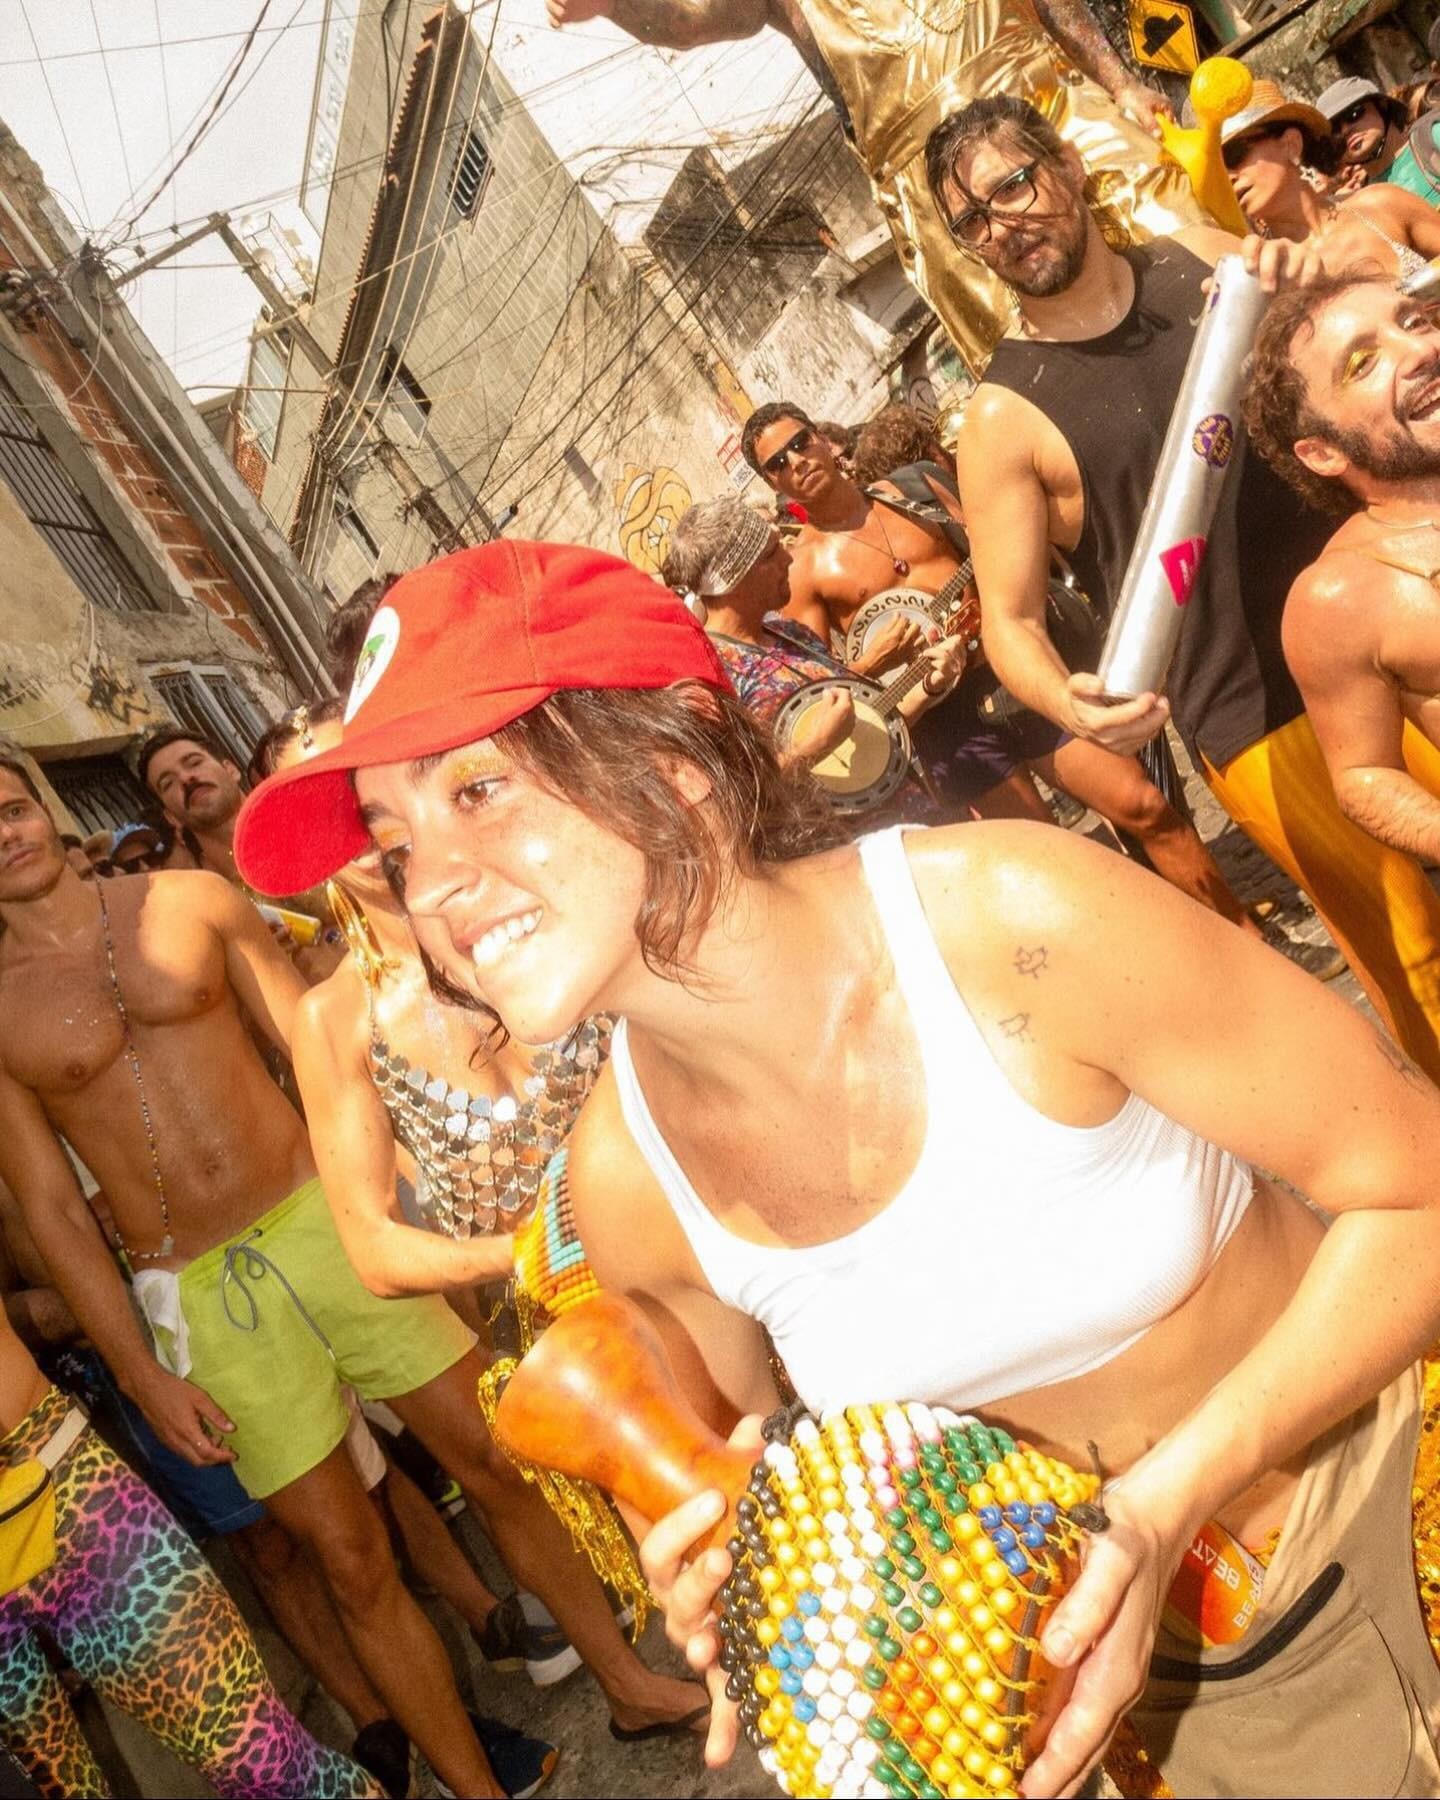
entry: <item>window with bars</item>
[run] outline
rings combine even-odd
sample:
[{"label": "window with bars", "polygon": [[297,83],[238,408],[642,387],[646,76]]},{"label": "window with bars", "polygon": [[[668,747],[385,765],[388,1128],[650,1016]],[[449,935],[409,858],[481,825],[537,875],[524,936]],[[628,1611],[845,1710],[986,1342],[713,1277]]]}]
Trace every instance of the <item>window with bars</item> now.
[{"label": "window with bars", "polygon": [[472,129],[467,129],[457,148],[450,188],[451,203],[462,218],[471,218],[477,209],[491,166],[490,153],[482,138]]},{"label": "window with bars", "polygon": [[108,610],[133,612],[156,610],[155,604],[115,545],[104,525],[37,429],[12,387],[0,376],[0,478],[11,489],[26,517],[54,551],[81,592],[93,603]]},{"label": "window with bars", "polygon": [[186,667],[153,672],[150,679],[178,723],[221,747],[241,769],[247,765],[255,743],[269,723],[238,683],[222,670]]},{"label": "window with bars", "polygon": [[42,764],[43,774],[85,834],[108,829],[139,819],[154,806],[153,798],[146,792],[123,759],[114,755],[57,760]]}]

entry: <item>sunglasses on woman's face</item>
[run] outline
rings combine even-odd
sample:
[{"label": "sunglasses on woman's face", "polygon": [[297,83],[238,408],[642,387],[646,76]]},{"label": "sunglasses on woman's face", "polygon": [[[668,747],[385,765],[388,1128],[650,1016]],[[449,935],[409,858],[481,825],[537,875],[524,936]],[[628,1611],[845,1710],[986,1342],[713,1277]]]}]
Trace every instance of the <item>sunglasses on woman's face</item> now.
[{"label": "sunglasses on woman's face", "polygon": [[1260,144],[1278,136],[1285,127],[1265,126],[1256,129],[1224,145],[1222,149],[1222,160],[1227,172],[1235,173],[1242,167],[1250,151]]},{"label": "sunglasses on woman's face", "polygon": [[787,466],[792,455],[810,448],[815,440],[815,434],[810,426],[802,426],[779,450],[762,462],[762,470],[767,476],[776,477]]},{"label": "sunglasses on woman's face", "polygon": [[1367,98],[1348,107],[1334,119],[1332,128],[1336,131],[1344,131],[1359,122],[1367,110],[1373,109],[1374,102]]}]

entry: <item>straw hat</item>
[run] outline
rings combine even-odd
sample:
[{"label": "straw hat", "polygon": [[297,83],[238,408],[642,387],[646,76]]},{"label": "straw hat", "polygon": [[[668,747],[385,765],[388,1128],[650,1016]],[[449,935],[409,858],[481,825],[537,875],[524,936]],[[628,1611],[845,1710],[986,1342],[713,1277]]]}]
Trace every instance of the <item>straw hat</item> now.
[{"label": "straw hat", "polygon": [[1228,144],[1262,125],[1294,124],[1314,141],[1324,141],[1330,134],[1330,124],[1324,113],[1309,103],[1290,99],[1275,81],[1260,77],[1254,81],[1250,103],[1241,111],[1222,122],[1221,143]]}]

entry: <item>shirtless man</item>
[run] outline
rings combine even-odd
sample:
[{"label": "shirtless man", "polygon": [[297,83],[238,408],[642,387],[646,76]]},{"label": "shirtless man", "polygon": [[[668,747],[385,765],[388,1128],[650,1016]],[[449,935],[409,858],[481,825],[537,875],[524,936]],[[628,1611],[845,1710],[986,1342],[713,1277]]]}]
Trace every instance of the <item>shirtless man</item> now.
[{"label": "shirtless man", "polygon": [[1257,338],[1246,416],[1257,447],[1304,493],[1357,507],[1291,589],[1284,619],[1284,646],[1329,768],[1338,803],[1348,817],[1384,844],[1428,862],[1440,862],[1440,760],[1429,747],[1440,746],[1440,311],[1402,298],[1391,283],[1342,274],[1276,301]]},{"label": "shirtless man", "polygon": [[[481,1367],[471,1334],[438,1296],[384,1302],[368,1293],[346,1262],[299,1117],[267,1076],[240,1012],[283,1050],[303,987],[249,901],[232,885],[203,872],[165,873],[85,886],[66,865],[51,821],[17,763],[0,770],[0,1174],[16,1194],[40,1255],[114,1376],[172,1450],[194,1462],[234,1461],[241,1484],[317,1557],[358,1660],[403,1730],[457,1793],[500,1792],[466,1718],[443,1645],[400,1582],[383,1528],[343,1442],[350,1420],[340,1389],[347,1380],[366,1399],[383,1399],[458,1479],[524,1585],[541,1596],[598,1675],[621,1728],[644,1729],[694,1713],[695,1687],[652,1674],[627,1651],[596,1583],[580,1579],[568,1541],[489,1439],[473,1399]],[[139,1329],[128,1292],[75,1181],[61,1133],[101,1182],[161,1355],[195,1381],[163,1368]],[[508,1268],[509,1240],[494,1238],[495,1273]]]},{"label": "shirtless man", "polygon": [[182,727],[162,727],[149,734],[140,745],[138,777],[160,804],[176,832],[189,833],[200,849],[202,866],[233,881],[237,880],[231,845],[235,823],[244,795],[241,770],[218,746]]},{"label": "shirtless man", "polygon": [[[1002,97],[964,109],[931,142],[930,165],[962,253],[979,256],[1006,275],[1021,299],[1025,330],[1001,344],[967,411],[958,451],[960,479],[984,609],[983,632],[992,667],[1011,693],[1076,734],[1128,754],[1173,720],[1195,763],[1230,816],[1305,890],[1399,1043],[1431,1076],[1440,1080],[1440,903],[1415,864],[1380,847],[1342,815],[1279,640],[1285,595],[1330,535],[1325,517],[1304,505],[1234,431],[1230,465],[1163,696],[1106,705],[1096,676],[1070,673],[1046,634],[1044,596],[1052,545],[1068,555],[1082,585],[1106,616],[1120,590],[1158,466],[1214,259],[1243,245],[1208,227],[1117,254],[1107,245],[1084,201],[1076,159],[1032,110]],[[1319,265],[1312,245],[1251,239],[1242,248],[1265,285],[1310,278]]]},{"label": "shirtless man", "polygon": [[[1153,1681],[1134,1718],[1178,1793],[1296,1794],[1349,1781],[1380,1791],[1440,1791],[1440,1679],[1420,1615],[1405,1537],[1422,1409],[1417,1360],[1440,1323],[1440,1204],[1432,1174],[1440,1095],[1368,1021],[1164,883],[1075,836],[1010,821],[877,837],[814,854],[811,827],[697,624],[673,597],[618,559],[575,547],[504,542],[450,557],[404,577],[389,596],[388,654],[353,694],[343,744],[250,795],[236,836],[240,867],[262,889],[308,883],[375,843],[427,950],[448,978],[529,1041],[552,1040],[598,1009],[624,1021],[567,1149],[578,1230],[602,1285],[637,1296],[665,1334],[685,1389],[717,1423],[769,1409],[775,1398],[762,1322],[810,1407],[900,1396],[986,1410],[1017,1434],[1087,1467],[1086,1439],[1100,1445],[1111,1524],[1044,1629],[1045,1654],[1077,1681],[1024,1790],[1069,1794],[1142,1689],[1166,1590],[1199,1525],[1215,1516],[1245,1544],[1281,1530],[1251,1631],[1275,1653],[1224,1681]],[[707,1614],[730,1559],[712,1550],[681,1575],[678,1560],[723,1507],[705,1494],[650,1534],[648,1571],[695,1666],[717,1670]],[[733,1743],[734,1708],[717,1703],[711,1757]],[[1346,1579],[1316,1611],[1315,1583],[1338,1561]],[[1193,1664],[1198,1654],[1161,1625],[1159,1646]],[[1336,1732],[1339,1706],[1365,1729]],[[1228,1663],[1246,1643],[1197,1657]]]},{"label": "shirtless man", "polygon": [[[1027,712],[1006,726],[988,726],[976,711],[979,695],[995,684],[981,667],[963,681],[953,700],[934,709],[916,729],[916,743],[935,769],[936,781],[951,818],[972,806],[981,817],[1050,817],[1022,768],[1031,768],[1138,840],[1158,873],[1255,936],[1262,935],[1230,888],[1190,822],[1176,812],[1134,759],[1066,734],[1047,719]],[[843,636],[857,612],[873,594],[902,583],[937,594],[956,573],[960,560],[942,531],[871,498],[837,469],[828,445],[794,403],[776,402],[759,408],[746,422],[741,443],[748,461],[778,493],[803,505],[809,517],[791,551],[789,615],[824,637]],[[959,521],[959,507],[938,484],[931,483],[937,500]]]},{"label": "shirtless man", "polygon": [[[266,1074],[240,1012],[283,1049],[302,986],[251,903],[229,883],[202,872],[164,873],[83,885],[65,863],[52,822],[18,763],[0,758],[0,1171],[15,1194],[40,1256],[117,1381],[171,1450],[194,1463],[234,1462],[244,1487],[316,1556],[358,1660],[400,1725],[456,1791],[496,1794],[499,1790],[466,1718],[443,1645],[401,1583],[388,1542],[342,1441],[348,1422],[335,1369],[366,1359],[350,1378],[367,1397],[388,1398],[418,1435],[435,1438],[473,1413],[471,1338],[438,1299],[407,1315],[383,1307],[336,1316],[333,1274],[313,1261],[319,1242],[296,1242],[310,1214],[328,1216],[301,1120]],[[79,1188],[60,1134],[95,1174],[112,1209],[116,1238],[150,1303],[157,1345],[193,1382],[163,1366],[139,1327],[128,1290]]]},{"label": "shirtless man", "polygon": [[1251,227],[1264,235],[1314,243],[1326,269],[1334,273],[1364,263],[1381,273],[1408,276],[1440,253],[1440,213],[1420,197],[1388,182],[1376,183],[1339,199],[1321,195],[1302,173],[1302,165],[1313,160],[1317,138],[1325,132],[1324,116],[1306,103],[1291,101],[1274,82],[1258,81],[1251,105],[1222,125],[1223,156],[1241,206]]}]

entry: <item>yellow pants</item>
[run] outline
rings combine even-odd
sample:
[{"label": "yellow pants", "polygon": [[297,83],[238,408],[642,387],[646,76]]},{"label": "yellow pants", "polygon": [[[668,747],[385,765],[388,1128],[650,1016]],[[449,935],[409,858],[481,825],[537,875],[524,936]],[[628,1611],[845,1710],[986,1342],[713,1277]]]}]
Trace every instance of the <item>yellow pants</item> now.
[{"label": "yellow pants", "polygon": [[[1395,1040],[1435,1080],[1440,1083],[1440,900],[1417,860],[1382,844],[1341,814],[1323,755],[1308,718],[1303,715],[1246,749],[1219,770],[1205,762],[1205,778],[1231,818],[1306,891]],[[1440,753],[1408,722],[1404,729],[1403,752],[1408,771],[1432,794],[1440,798]]]}]

